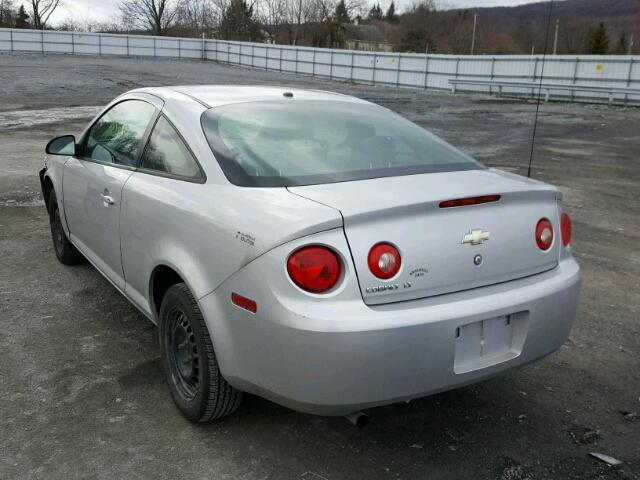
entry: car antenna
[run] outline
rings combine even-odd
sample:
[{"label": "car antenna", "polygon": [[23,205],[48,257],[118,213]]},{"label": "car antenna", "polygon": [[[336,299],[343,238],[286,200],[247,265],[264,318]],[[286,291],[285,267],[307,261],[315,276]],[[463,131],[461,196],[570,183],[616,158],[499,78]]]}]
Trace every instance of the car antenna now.
[{"label": "car antenna", "polygon": [[534,124],[531,143],[530,155],[527,172],[527,177],[531,178],[531,172],[533,155],[537,129],[537,125],[541,99],[541,94],[544,72],[547,49],[553,8],[553,0],[549,0],[549,4],[547,25],[546,29],[540,76],[535,114],[534,119]]}]

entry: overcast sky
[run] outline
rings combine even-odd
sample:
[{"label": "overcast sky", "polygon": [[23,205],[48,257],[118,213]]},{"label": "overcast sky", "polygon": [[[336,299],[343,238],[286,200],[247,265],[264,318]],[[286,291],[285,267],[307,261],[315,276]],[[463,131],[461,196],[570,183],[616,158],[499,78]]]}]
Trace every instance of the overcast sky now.
[{"label": "overcast sky", "polygon": [[[82,21],[86,19],[91,19],[104,21],[117,12],[117,8],[118,0],[64,0],[65,5],[55,12],[51,19],[54,24],[72,16],[77,20]],[[441,8],[453,8],[468,7],[466,8],[493,6],[512,6],[527,3],[532,3],[541,0],[437,0],[436,3]],[[412,0],[396,0],[396,4],[402,7],[413,4]],[[384,9],[389,4],[391,0],[379,0]]]}]

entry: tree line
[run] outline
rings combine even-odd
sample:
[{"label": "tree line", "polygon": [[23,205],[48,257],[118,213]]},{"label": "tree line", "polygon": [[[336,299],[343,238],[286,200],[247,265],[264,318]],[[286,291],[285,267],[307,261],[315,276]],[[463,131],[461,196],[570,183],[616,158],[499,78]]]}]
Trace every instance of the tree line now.
[{"label": "tree line", "polygon": [[27,8],[22,2],[18,7],[14,0],[0,0],[0,27],[23,28],[30,28],[41,29],[46,27],[51,16],[62,3],[62,0],[29,0]]},{"label": "tree line", "polygon": [[[384,6],[378,1],[370,5],[369,0],[120,0],[117,13],[110,21],[100,22],[72,17],[55,25],[51,24],[51,14],[65,4],[63,0],[32,0],[20,3],[15,0],[0,0],[0,27],[27,28],[55,28],[63,30],[111,32],[197,37],[203,35],[208,38],[338,48],[345,48],[351,35],[364,42],[390,45],[394,51],[469,54],[473,31],[474,10],[438,10],[433,0],[421,0],[398,13],[394,0]],[[508,54],[541,53],[545,43],[549,54],[553,42],[558,54],[624,54],[633,52],[632,32],[624,32],[612,37],[605,22],[577,15],[561,20],[556,40],[544,37],[547,25],[483,23],[481,16],[474,41],[476,54]],[[640,12],[632,25],[640,44]]]}]

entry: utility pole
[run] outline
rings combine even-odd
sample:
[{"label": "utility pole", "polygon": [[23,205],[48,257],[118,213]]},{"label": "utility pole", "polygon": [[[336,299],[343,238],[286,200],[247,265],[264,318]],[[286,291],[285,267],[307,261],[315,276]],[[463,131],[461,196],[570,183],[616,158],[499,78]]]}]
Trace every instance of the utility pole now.
[{"label": "utility pole", "polygon": [[471,50],[470,54],[472,55],[474,54],[475,44],[476,31],[477,19],[478,15],[476,12],[474,15],[473,27],[472,40],[471,46]]},{"label": "utility pole", "polygon": [[559,30],[559,20],[556,20],[555,27],[555,34],[554,39],[553,54],[556,55],[557,53],[558,38]]},{"label": "utility pole", "polygon": [[425,54],[427,54],[429,53],[429,42],[426,43]]},{"label": "utility pole", "polygon": [[635,34],[631,33],[628,48],[628,55],[632,55],[632,51],[634,44],[634,35]]},{"label": "utility pole", "polygon": [[532,57],[535,53],[535,45],[532,45],[531,52]]}]

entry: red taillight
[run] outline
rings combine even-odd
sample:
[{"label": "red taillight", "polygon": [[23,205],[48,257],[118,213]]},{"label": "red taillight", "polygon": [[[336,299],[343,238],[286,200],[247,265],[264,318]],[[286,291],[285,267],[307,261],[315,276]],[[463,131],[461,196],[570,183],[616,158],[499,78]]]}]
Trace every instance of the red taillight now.
[{"label": "red taillight", "polygon": [[551,223],[548,219],[544,218],[537,223],[535,231],[535,236],[536,242],[539,248],[544,251],[548,250],[552,246],[553,240],[553,228]]},{"label": "red taillight", "polygon": [[475,205],[493,202],[499,201],[501,197],[500,195],[482,195],[484,196],[471,197],[448,200],[440,202],[439,205],[440,208],[447,208],[463,206]]},{"label": "red taillight", "polygon": [[303,247],[291,254],[287,262],[287,270],[290,277],[296,285],[305,290],[316,293],[320,293],[328,291],[338,282],[341,271],[340,262],[336,253],[327,247],[319,246]]},{"label": "red taillight", "polygon": [[231,298],[232,303],[237,306],[255,314],[257,311],[257,304],[255,301],[243,296],[236,293],[232,293]]},{"label": "red taillight", "polygon": [[389,279],[396,275],[400,268],[401,262],[401,258],[397,249],[392,245],[388,243],[378,243],[371,248],[368,257],[368,264],[371,272],[377,277],[383,279]]},{"label": "red taillight", "polygon": [[561,218],[561,228],[562,244],[566,247],[570,244],[572,235],[572,225],[570,217],[567,213],[562,213]]}]

